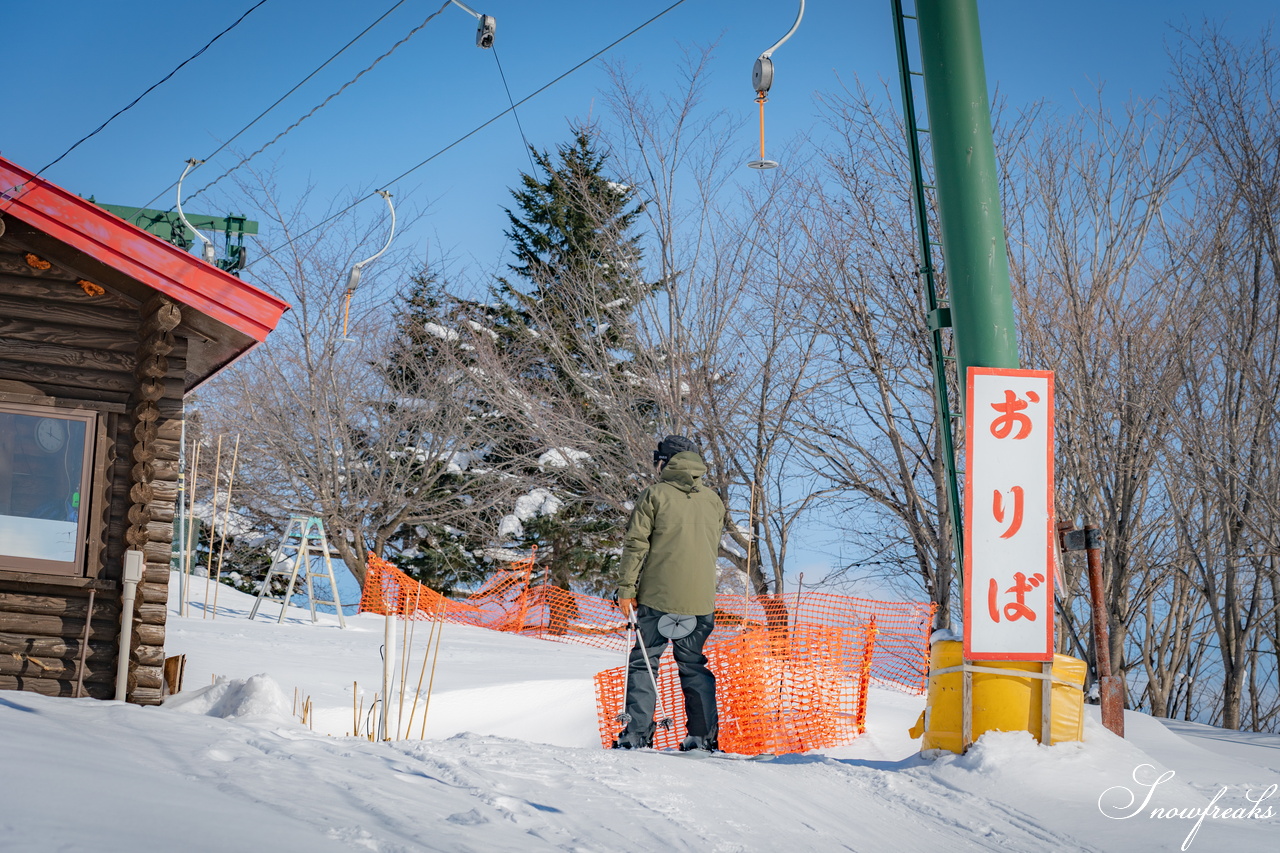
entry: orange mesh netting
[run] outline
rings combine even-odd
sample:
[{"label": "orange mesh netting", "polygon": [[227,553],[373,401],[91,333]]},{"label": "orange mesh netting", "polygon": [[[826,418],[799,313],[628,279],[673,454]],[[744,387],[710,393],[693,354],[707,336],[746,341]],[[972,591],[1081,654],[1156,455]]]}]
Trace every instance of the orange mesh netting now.
[{"label": "orange mesh netting", "polygon": [[541,624],[540,608],[536,604],[530,590],[536,558],[536,548],[528,557],[512,563],[510,569],[496,572],[477,590],[466,599],[469,608],[466,612],[450,615],[451,620],[496,630],[517,633],[537,633]]},{"label": "orange mesh netting", "polygon": [[625,646],[626,622],[618,608],[610,600],[558,587],[545,581],[530,587],[527,595],[526,632],[543,639],[571,642],[619,651]]},{"label": "orange mesh netting", "polygon": [[[705,651],[717,678],[717,697],[721,718],[720,747],[745,754],[804,751],[847,743],[864,730],[867,689],[871,683],[919,695],[927,685],[928,643],[935,606],[929,603],[883,602],[825,593],[802,592],[778,596],[716,595],[716,625]],[[536,553],[493,575],[464,601],[453,601],[416,582],[385,561],[371,555],[360,610],[414,618],[443,618],[447,621],[623,652],[628,642],[625,622],[616,606],[606,599],[553,585],[548,571],[536,571]],[[662,712],[675,721],[671,730],[657,730],[655,747],[676,747],[684,733],[684,707],[674,664],[669,653],[664,656],[658,677]],[[600,672],[595,676],[601,740],[608,747],[621,726],[614,720],[622,707],[623,667]]]},{"label": "orange mesh netting", "polygon": [[[727,751],[746,754],[801,752],[848,743],[865,730],[866,689],[875,631],[869,626],[861,630],[863,642],[856,662],[843,661],[845,644],[838,627],[800,626],[790,630],[756,629],[710,641],[705,651],[716,678],[716,695],[720,721],[719,746]],[[668,654],[658,674],[660,719],[663,714],[674,722],[670,728],[657,728],[654,737],[655,748],[676,748],[685,733],[685,711],[677,671]],[[625,667],[619,667],[596,674],[598,720],[602,745],[609,747],[622,726],[616,719],[623,706]]]},{"label": "orange mesh netting", "polygon": [[369,612],[381,615],[394,615],[410,619],[436,619],[442,617],[457,621],[461,615],[465,621],[474,608],[469,604],[451,600],[432,589],[414,580],[390,563],[370,553],[367,558],[366,578],[362,590],[359,612]]},{"label": "orange mesh netting", "polygon": [[778,596],[754,596],[749,599],[742,596],[722,594],[716,597],[716,628],[735,626],[740,630],[794,626],[824,626],[839,629],[842,661],[860,660],[864,628],[874,627],[876,631],[874,655],[870,663],[870,678],[873,683],[916,694],[922,694],[927,686],[928,664],[928,642],[936,605],[930,603],[884,602],[827,593],[805,592]]},{"label": "orange mesh netting", "polygon": [[[725,632],[807,625],[839,628],[845,659],[860,660],[863,628],[874,624],[878,633],[870,676],[873,683],[913,693],[923,693],[927,684],[928,642],[935,606],[930,603],[884,602],[826,593],[806,592],[781,596],[743,596],[724,593],[716,596],[716,629],[709,642],[714,644]],[[625,624],[618,609],[609,600],[553,586],[545,572],[540,578],[532,578],[518,601],[513,598],[512,609],[521,612],[520,631],[529,635],[620,651],[626,645]]]}]

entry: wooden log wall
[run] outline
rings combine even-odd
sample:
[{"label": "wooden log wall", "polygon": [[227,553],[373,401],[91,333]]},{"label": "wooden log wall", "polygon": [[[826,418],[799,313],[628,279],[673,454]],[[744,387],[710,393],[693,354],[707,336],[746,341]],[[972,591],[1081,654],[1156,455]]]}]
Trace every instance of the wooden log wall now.
[{"label": "wooden log wall", "polygon": [[24,248],[0,237],[0,392],[7,379],[63,405],[85,404],[99,410],[107,442],[99,457],[105,473],[90,491],[97,496],[102,546],[87,569],[88,577],[79,582],[0,573],[0,689],[24,689],[51,695],[112,698],[119,640],[122,565],[125,549],[137,546],[145,555],[144,578],[138,590],[130,649],[129,701],[155,705],[161,701],[172,523],[176,501],[187,341],[177,330],[182,316],[174,303],[158,298],[142,306],[96,282],[88,282],[49,260],[32,256]]},{"label": "wooden log wall", "polygon": [[[163,633],[159,649],[143,640],[142,633],[149,624],[145,617],[148,607],[158,608],[161,627],[164,623],[170,569],[174,506],[169,490],[157,488],[157,483],[178,477],[181,419],[163,415],[162,404],[165,400],[165,378],[169,370],[168,356],[176,347],[173,331],[182,321],[178,305],[158,296],[142,307],[135,373],[137,386],[131,398],[133,422],[128,519],[125,541],[129,549],[143,552],[145,560],[143,580],[138,589],[132,659],[129,678],[129,699],[146,705],[160,702],[163,679]],[[144,664],[143,660],[154,660],[158,652],[159,666]]]}]

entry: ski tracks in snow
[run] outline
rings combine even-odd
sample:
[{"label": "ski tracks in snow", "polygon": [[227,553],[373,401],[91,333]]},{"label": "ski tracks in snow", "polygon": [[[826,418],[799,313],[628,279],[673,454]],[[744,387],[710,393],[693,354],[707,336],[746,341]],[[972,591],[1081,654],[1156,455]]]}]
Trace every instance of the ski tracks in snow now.
[{"label": "ski tracks in snow", "polygon": [[[441,741],[409,741],[381,744],[350,738],[328,738],[294,727],[193,717],[174,721],[202,728],[204,745],[183,771],[212,784],[223,794],[248,801],[265,799],[262,785],[292,792],[289,797],[270,796],[279,817],[299,826],[299,842],[318,831],[329,841],[351,849],[396,853],[421,850],[452,851],[552,850],[608,853],[664,849],[732,853],[781,850],[853,851],[965,849],[1039,852],[1047,848],[1091,850],[1091,846],[1063,837],[1024,812],[935,777],[930,765],[907,767],[807,756],[782,756],[772,762],[675,761],[648,753],[564,748],[467,733]],[[255,730],[247,737],[239,727],[247,725]],[[351,822],[353,812],[369,819]],[[191,731],[180,739],[190,746]]]}]

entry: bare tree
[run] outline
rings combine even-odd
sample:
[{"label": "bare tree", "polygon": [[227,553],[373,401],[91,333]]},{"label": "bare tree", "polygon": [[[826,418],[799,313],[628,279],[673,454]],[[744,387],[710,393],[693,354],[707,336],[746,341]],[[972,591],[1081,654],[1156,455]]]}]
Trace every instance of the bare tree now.
[{"label": "bare tree", "polygon": [[791,538],[798,524],[824,496],[825,484],[795,458],[803,404],[816,381],[818,341],[811,333],[809,316],[820,310],[809,282],[813,261],[803,240],[797,241],[789,225],[799,197],[780,203],[792,182],[772,174],[746,192],[736,187],[743,163],[734,153],[748,146],[724,114],[699,108],[711,47],[687,52],[684,86],[676,95],[655,99],[618,67],[613,68],[610,102],[617,127],[614,137],[629,182],[644,200],[655,277],[663,287],[645,306],[641,325],[661,358],[660,422],[665,430],[698,435],[731,518],[746,517],[745,524],[730,520],[721,556],[747,577],[747,585],[757,595],[782,593]]},{"label": "bare tree", "polygon": [[273,335],[219,378],[201,397],[203,415],[213,428],[244,433],[237,486],[260,523],[280,529],[292,513],[321,517],[332,543],[354,576],[363,583],[367,552],[382,554],[399,528],[428,520],[444,523],[472,515],[480,509],[459,487],[457,472],[482,452],[482,439],[452,386],[459,366],[444,359],[410,364],[397,373],[389,370],[386,355],[396,347],[395,300],[365,295],[378,292],[378,270],[371,270],[349,312],[342,285],[352,264],[384,239],[381,222],[360,229],[349,217],[340,217],[326,227],[309,228],[299,209],[280,209],[268,178],[260,178],[257,186],[244,188],[288,243],[257,263],[252,272],[258,283],[289,301],[292,308]]},{"label": "bare tree", "polygon": [[891,109],[879,103],[863,88],[824,98],[825,119],[838,142],[819,148],[785,209],[774,210],[774,219],[791,225],[791,235],[805,244],[804,263],[794,278],[813,295],[816,309],[803,313],[804,334],[817,342],[811,352],[816,363],[803,399],[803,422],[796,437],[811,470],[838,498],[857,557],[853,564],[836,571],[836,578],[852,572],[873,573],[922,590],[940,606],[940,624],[948,624],[953,570],[945,499],[947,479],[937,431],[925,287],[916,257],[903,129]]},{"label": "bare tree", "polygon": [[696,353],[710,348],[733,316],[732,310],[714,310],[716,305],[736,304],[737,298],[724,290],[725,232],[720,223],[734,166],[730,152],[735,126],[722,110],[706,114],[700,106],[714,46],[687,49],[681,68],[684,85],[680,90],[656,100],[620,63],[609,68],[611,86],[605,94],[615,125],[609,135],[621,175],[642,202],[650,277],[660,288],[654,299],[642,306],[641,327],[662,356],[665,383],[659,403],[662,430],[687,433],[698,421],[694,410],[704,401],[690,400],[689,374],[696,369],[690,362]]},{"label": "bare tree", "polygon": [[[1151,619],[1150,605],[1177,607],[1184,599],[1156,594],[1171,556],[1171,534],[1164,522],[1167,503],[1157,472],[1177,410],[1179,383],[1176,354],[1183,343],[1177,331],[1181,299],[1165,271],[1160,217],[1186,165],[1184,149],[1168,122],[1149,104],[1132,104],[1118,116],[1104,107],[1100,102],[1041,128],[1037,146],[1026,153],[1024,203],[1011,220],[1011,252],[1025,366],[1055,371],[1057,516],[1062,520],[1100,525],[1105,545],[1103,569],[1111,658],[1122,676],[1133,665],[1152,666],[1151,656],[1163,650],[1171,659],[1154,664],[1156,670],[1176,669],[1187,641],[1160,643],[1144,634],[1139,654],[1126,655],[1127,633],[1137,620]],[[1087,607],[1087,591],[1079,566],[1068,560],[1064,598]],[[1158,675],[1149,681],[1161,696],[1168,687]]]},{"label": "bare tree", "polygon": [[1263,654],[1274,660],[1276,647],[1259,648],[1262,632],[1274,621],[1276,550],[1280,464],[1276,454],[1280,432],[1280,308],[1274,295],[1280,283],[1280,213],[1280,58],[1267,33],[1252,45],[1229,43],[1216,28],[1207,25],[1197,34],[1186,34],[1174,54],[1174,109],[1198,147],[1196,201],[1183,228],[1186,251],[1179,282],[1196,299],[1179,365],[1186,388],[1186,406],[1176,425],[1181,452],[1175,468],[1181,489],[1176,492],[1175,517],[1188,560],[1187,571],[1206,599],[1216,637],[1223,679],[1220,720],[1224,727],[1237,728],[1276,718],[1277,690],[1254,691],[1249,706],[1242,702]]},{"label": "bare tree", "polygon": [[[732,223],[739,237],[729,242],[733,255],[721,264],[735,298],[716,302],[731,317],[716,335],[718,320],[705,333],[697,321],[691,326],[713,345],[701,350],[691,381],[705,386],[693,396],[706,402],[699,410],[712,443],[733,483],[745,493],[751,548],[745,548],[751,559],[742,563],[757,594],[783,592],[790,539],[798,524],[827,498],[830,485],[807,465],[799,439],[809,398],[828,381],[819,372],[827,363],[822,357],[823,337],[813,334],[813,318],[824,310],[814,279],[813,247],[790,228],[778,228],[779,217],[790,225],[805,187],[782,175],[751,195],[743,222]],[[738,537],[739,529],[730,532],[745,547],[749,537]],[[715,317],[717,309],[708,305],[708,313]]]}]

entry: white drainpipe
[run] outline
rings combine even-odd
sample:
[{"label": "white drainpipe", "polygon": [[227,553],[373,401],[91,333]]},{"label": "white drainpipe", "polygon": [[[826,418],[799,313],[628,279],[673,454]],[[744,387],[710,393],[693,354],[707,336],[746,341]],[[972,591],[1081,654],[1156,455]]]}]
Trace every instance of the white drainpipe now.
[{"label": "white drainpipe", "polygon": [[126,700],[133,620],[137,586],[143,578],[144,555],[141,551],[127,550],[124,561],[121,626],[116,683],[115,700]]},{"label": "white drainpipe", "polygon": [[393,729],[393,724],[391,720],[391,695],[394,682],[395,658],[396,653],[395,644],[395,634],[396,618],[394,612],[389,604],[386,619],[384,641],[383,696],[383,703],[380,721],[379,739],[385,741],[392,739]]}]

